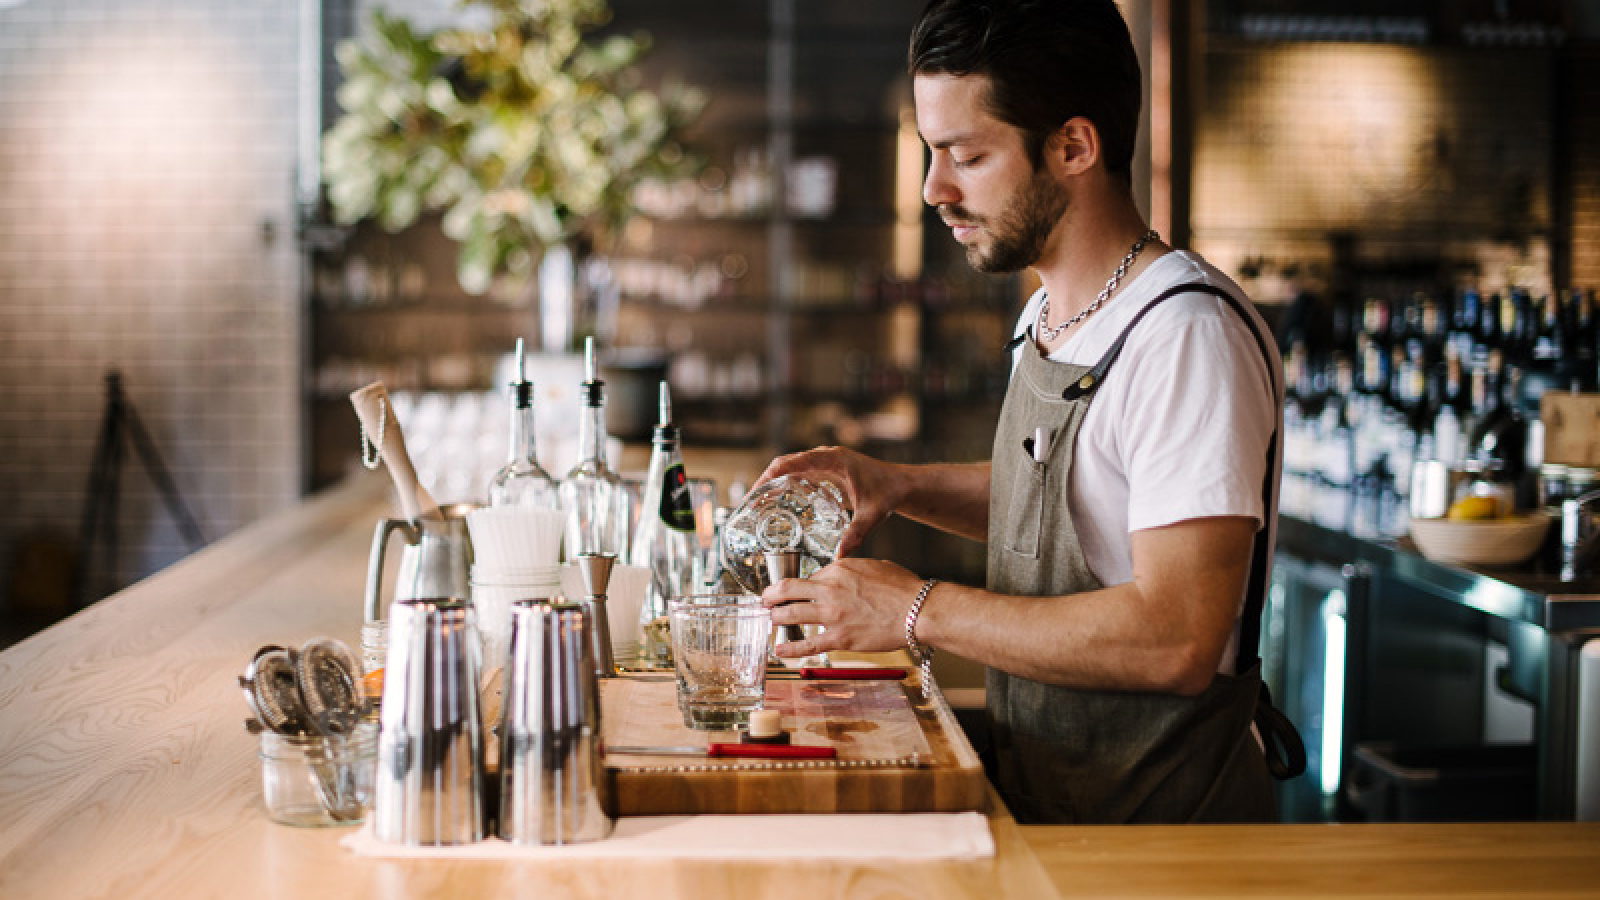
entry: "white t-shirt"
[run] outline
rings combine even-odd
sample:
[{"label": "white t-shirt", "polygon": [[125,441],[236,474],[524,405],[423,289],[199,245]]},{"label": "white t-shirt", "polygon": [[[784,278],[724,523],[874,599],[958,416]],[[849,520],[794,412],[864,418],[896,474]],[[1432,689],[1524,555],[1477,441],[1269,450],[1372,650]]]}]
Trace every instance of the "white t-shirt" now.
[{"label": "white t-shirt", "polygon": [[[1107,587],[1132,580],[1131,532],[1203,517],[1245,516],[1263,524],[1261,487],[1271,429],[1281,425],[1282,366],[1269,330],[1237,284],[1197,255],[1176,250],[1165,255],[1125,285],[1049,358],[1055,362],[1094,365],[1141,308],[1167,288],[1194,281],[1217,286],[1236,296],[1266,343],[1280,394],[1274,398],[1261,352],[1243,320],[1222,299],[1203,293],[1179,294],[1156,306],[1132,331],[1120,356],[1092,400],[1079,431],[1069,481],[1070,513],[1091,572]],[[1043,291],[1034,293],[1020,316],[1015,336],[1036,324]],[[1237,628],[1218,671],[1233,672]],[[1276,530],[1276,509],[1266,527]]]}]

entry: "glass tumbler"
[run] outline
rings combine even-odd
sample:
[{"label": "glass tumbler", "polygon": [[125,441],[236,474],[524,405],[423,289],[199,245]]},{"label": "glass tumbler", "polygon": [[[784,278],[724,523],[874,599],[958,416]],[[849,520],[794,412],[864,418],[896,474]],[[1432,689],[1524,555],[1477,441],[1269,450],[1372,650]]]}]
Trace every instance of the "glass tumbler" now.
[{"label": "glass tumbler", "polygon": [[364,820],[372,798],[376,763],[378,727],[371,722],[359,724],[348,736],[288,735],[270,731],[261,732],[260,751],[263,799],[269,818],[278,823],[301,826],[328,826],[356,824]]},{"label": "glass tumbler", "polygon": [[772,616],[755,595],[690,595],[672,603],[669,608],[670,629],[680,709],[686,726],[698,730],[730,730],[748,722],[750,712],[763,705],[766,669],[772,638]]}]

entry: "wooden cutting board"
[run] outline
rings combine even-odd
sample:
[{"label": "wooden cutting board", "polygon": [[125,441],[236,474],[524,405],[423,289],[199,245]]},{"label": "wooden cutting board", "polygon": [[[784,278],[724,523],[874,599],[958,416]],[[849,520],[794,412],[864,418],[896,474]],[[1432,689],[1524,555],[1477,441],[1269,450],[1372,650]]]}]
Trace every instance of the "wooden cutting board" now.
[{"label": "wooden cutting board", "polygon": [[[796,744],[835,746],[839,759],[782,761],[607,754],[607,774],[613,778],[619,815],[656,815],[714,813],[943,812],[985,809],[987,789],[981,764],[943,700],[924,701],[914,681],[816,681],[769,678],[765,705],[781,711],[784,726]],[[619,677],[602,681],[602,730],[607,746],[706,746],[709,742],[738,740],[733,732],[694,731],[683,725],[671,676]]]}]

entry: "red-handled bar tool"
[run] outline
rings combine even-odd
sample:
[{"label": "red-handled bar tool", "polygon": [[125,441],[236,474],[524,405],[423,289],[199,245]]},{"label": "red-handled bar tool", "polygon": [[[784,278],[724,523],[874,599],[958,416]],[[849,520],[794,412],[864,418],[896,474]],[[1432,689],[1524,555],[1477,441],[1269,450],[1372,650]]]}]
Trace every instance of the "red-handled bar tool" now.
[{"label": "red-handled bar tool", "polygon": [[722,758],[804,759],[837,759],[837,748],[830,746],[821,746],[745,743],[725,743],[713,742],[704,747],[688,746],[607,746],[604,751],[609,755],[662,755]]},{"label": "red-handled bar tool", "polygon": [[889,667],[803,667],[799,669],[801,679],[844,680],[900,680],[906,678],[907,670],[903,668]]}]

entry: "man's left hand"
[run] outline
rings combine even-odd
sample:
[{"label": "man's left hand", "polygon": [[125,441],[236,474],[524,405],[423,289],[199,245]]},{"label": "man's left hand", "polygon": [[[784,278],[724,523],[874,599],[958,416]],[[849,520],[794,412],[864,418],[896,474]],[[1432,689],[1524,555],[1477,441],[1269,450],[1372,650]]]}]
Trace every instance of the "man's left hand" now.
[{"label": "man's left hand", "polygon": [[806,579],[785,579],[768,587],[762,594],[762,603],[771,610],[774,625],[821,625],[826,630],[803,641],[778,644],[776,654],[789,659],[834,650],[874,652],[891,651],[905,647],[904,619],[924,580],[899,565],[884,560],[843,558],[821,569]]}]

